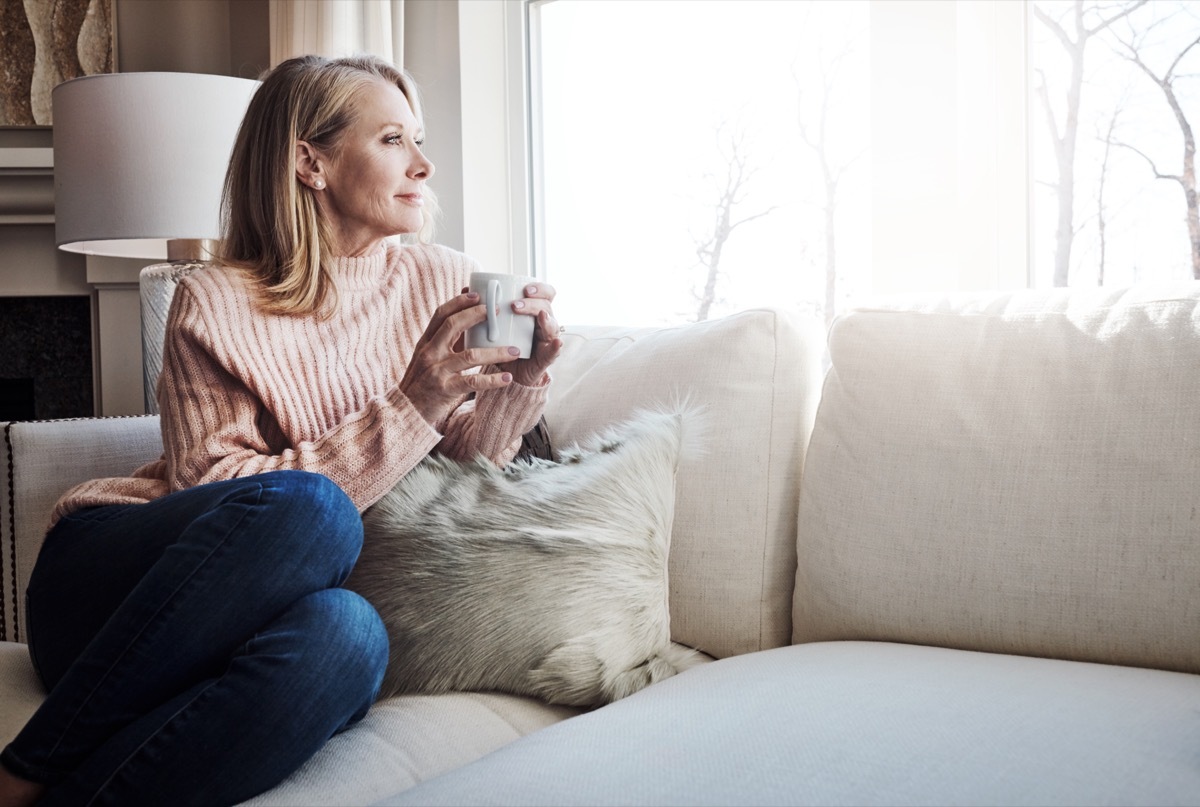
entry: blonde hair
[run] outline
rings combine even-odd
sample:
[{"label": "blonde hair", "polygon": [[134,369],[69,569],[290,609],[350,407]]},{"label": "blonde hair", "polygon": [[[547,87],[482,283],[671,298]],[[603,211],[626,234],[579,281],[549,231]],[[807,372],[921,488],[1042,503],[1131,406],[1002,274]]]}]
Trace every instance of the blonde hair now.
[{"label": "blonde hair", "polygon": [[[383,59],[371,56],[330,59],[308,55],[286,60],[266,74],[249,105],[235,142],[225,180],[222,202],[223,237],[218,257],[222,263],[245,270],[256,282],[265,308],[276,313],[305,314],[320,312],[336,301],[336,288],[331,270],[332,236],[329,224],[320,214],[313,191],[298,180],[296,170],[296,142],[305,141],[323,151],[335,151],[345,131],[355,120],[357,94],[369,83],[379,78],[398,87],[407,99],[418,122],[423,120],[417,88],[411,77]],[[431,190],[424,190],[423,225],[415,237],[422,242],[430,241],[437,207]]]}]

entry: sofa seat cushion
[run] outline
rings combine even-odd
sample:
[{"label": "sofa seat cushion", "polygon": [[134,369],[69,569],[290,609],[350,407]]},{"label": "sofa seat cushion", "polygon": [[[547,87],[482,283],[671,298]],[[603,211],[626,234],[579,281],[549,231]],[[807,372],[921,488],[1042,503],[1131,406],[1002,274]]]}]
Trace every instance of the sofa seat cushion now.
[{"label": "sofa seat cushion", "polygon": [[0,748],[4,747],[20,730],[36,710],[46,695],[36,675],[25,644],[0,640]]},{"label": "sofa seat cushion", "polygon": [[[474,760],[522,736],[577,714],[577,709],[551,706],[529,698],[487,693],[458,693],[449,695],[396,697],[377,703],[360,723],[331,739],[313,758],[277,787],[246,803],[257,805],[365,805]],[[35,674],[25,644],[0,641],[0,749],[18,733],[43,700],[45,694]]]},{"label": "sofa seat cushion", "polygon": [[577,709],[553,706],[525,697],[486,693],[457,693],[440,695],[410,695],[391,698],[376,704],[361,722],[330,740],[318,753],[280,785],[245,804],[314,807],[321,805],[362,805],[407,788],[472,761],[527,734],[577,714]]},{"label": "sofa seat cushion", "polygon": [[725,659],[688,671],[616,703],[529,736],[460,769],[380,802],[389,805],[567,805],[1092,804],[1164,805],[1196,803],[1200,788],[1200,675],[888,643],[834,642],[794,646]]}]

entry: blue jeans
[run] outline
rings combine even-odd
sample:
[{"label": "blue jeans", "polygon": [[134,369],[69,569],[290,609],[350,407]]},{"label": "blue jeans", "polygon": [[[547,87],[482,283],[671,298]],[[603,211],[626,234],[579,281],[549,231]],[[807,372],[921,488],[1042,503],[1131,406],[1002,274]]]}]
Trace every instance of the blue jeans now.
[{"label": "blue jeans", "polygon": [[31,658],[50,695],[0,757],[11,773],[48,786],[44,804],[230,804],[273,787],[308,759],[335,733],[363,717],[377,694],[388,657],[388,640],[378,613],[360,596],[339,587],[349,574],[362,546],[362,520],[350,499],[326,477],[303,472],[283,471],[198,486],[145,504],[90,508],[66,517],[48,534],[32,575],[26,603]]}]

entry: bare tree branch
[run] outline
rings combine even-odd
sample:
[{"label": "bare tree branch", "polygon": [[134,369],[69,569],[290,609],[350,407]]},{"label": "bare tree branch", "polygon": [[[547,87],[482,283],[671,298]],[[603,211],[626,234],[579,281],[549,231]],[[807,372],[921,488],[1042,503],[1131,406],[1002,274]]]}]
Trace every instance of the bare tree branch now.
[{"label": "bare tree branch", "polygon": [[1152,158],[1136,147],[1128,143],[1118,141],[1114,141],[1114,145],[1124,148],[1136,154],[1144,159],[1150,167],[1155,179],[1162,179],[1174,181],[1182,184],[1183,179],[1180,175],[1166,174],[1161,172]]},{"label": "bare tree branch", "polygon": [[1121,19],[1127,16],[1138,8],[1146,4],[1147,0],[1137,0],[1131,5],[1126,7],[1112,17],[1101,21],[1101,23],[1094,27],[1085,31],[1086,35],[1090,37],[1108,28]]},{"label": "bare tree branch", "polygon": [[733,214],[736,207],[743,202],[748,191],[748,184],[758,170],[748,166],[748,159],[744,152],[744,135],[735,128],[728,138],[727,146],[722,146],[721,140],[726,124],[720,124],[717,128],[718,149],[726,165],[725,177],[718,189],[713,224],[707,235],[701,239],[694,239],[695,251],[700,265],[706,269],[702,291],[696,295],[699,304],[696,315],[696,321],[706,320],[717,300],[716,289],[721,273],[721,261],[725,245],[735,230],[742,225],[770,214],[778,207],[773,205],[764,210],[735,219]]},{"label": "bare tree branch", "polygon": [[1096,219],[1099,248],[1099,253],[1097,271],[1097,286],[1103,286],[1105,281],[1107,257],[1107,232],[1108,220],[1105,204],[1105,192],[1108,178],[1111,153],[1114,142],[1114,135],[1123,104],[1118,104],[1110,118],[1107,129],[1102,139],[1104,143],[1104,148],[1096,199]]},{"label": "bare tree branch", "polygon": [[1036,86],[1035,90],[1047,119],[1051,132],[1051,136],[1056,144],[1062,139],[1059,128],[1057,118],[1050,99],[1045,73],[1042,69],[1038,68],[1035,72],[1037,73],[1040,80]]},{"label": "bare tree branch", "polygon": [[[1183,146],[1180,173],[1176,175],[1163,173],[1151,157],[1129,144],[1121,144],[1146,160],[1156,179],[1165,179],[1177,182],[1183,192],[1186,208],[1186,221],[1191,251],[1192,273],[1194,278],[1200,279],[1200,196],[1198,192],[1195,162],[1196,144],[1194,131],[1176,92],[1175,83],[1179,78],[1174,74],[1183,58],[1200,44],[1200,35],[1179,50],[1164,73],[1158,75],[1143,59],[1140,50],[1141,40],[1132,32],[1127,38],[1115,37],[1126,50],[1125,58],[1142,71],[1161,91],[1176,121],[1182,136]],[[1168,17],[1158,21],[1160,25],[1166,21]]]},{"label": "bare tree branch", "polygon": [[1172,62],[1164,76],[1164,80],[1168,80],[1173,77],[1174,72],[1180,62],[1187,54],[1190,50],[1200,44],[1200,37],[1197,37],[1182,50]]},{"label": "bare tree branch", "polygon": [[[1057,38],[1070,62],[1071,67],[1061,121],[1053,112],[1048,83],[1043,72],[1037,91],[1046,115],[1058,168],[1058,182],[1055,190],[1058,204],[1055,240],[1054,286],[1066,286],[1069,280],[1073,242],[1078,229],[1075,225],[1075,200],[1076,152],[1082,93],[1085,85],[1085,55],[1089,41],[1145,4],[1148,0],[1136,0],[1122,4],[1116,11],[1105,16],[1105,8],[1098,3],[1088,7],[1083,0],[1074,0],[1070,10],[1072,18],[1071,31],[1039,6],[1034,6],[1035,17]],[[1099,12],[1099,21],[1089,27],[1084,21],[1090,12]]]},{"label": "bare tree branch", "polygon": [[1038,20],[1041,22],[1058,38],[1065,49],[1070,50],[1075,44],[1061,25],[1051,17],[1039,6],[1034,4],[1034,13]]},{"label": "bare tree branch", "polygon": [[796,121],[801,140],[812,151],[818,162],[824,184],[824,201],[822,205],[825,253],[825,291],[823,309],[827,326],[831,323],[836,310],[838,277],[837,272],[837,243],[835,227],[840,183],[846,172],[866,151],[861,150],[848,159],[838,160],[833,156],[828,129],[831,117],[831,102],[836,97],[842,63],[853,51],[852,40],[846,39],[828,62],[819,54],[820,92],[816,112],[815,124],[807,119],[804,104],[805,94],[794,64],[792,70],[793,81],[796,87]]}]

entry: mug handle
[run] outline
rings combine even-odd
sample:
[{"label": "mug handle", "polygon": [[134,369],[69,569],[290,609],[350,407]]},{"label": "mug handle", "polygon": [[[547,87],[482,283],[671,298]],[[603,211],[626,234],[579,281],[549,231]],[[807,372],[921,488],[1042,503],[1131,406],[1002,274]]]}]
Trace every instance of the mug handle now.
[{"label": "mug handle", "polygon": [[498,342],[500,338],[500,328],[498,319],[500,296],[500,281],[492,279],[488,281],[485,301],[487,313],[487,340],[492,343]]}]

